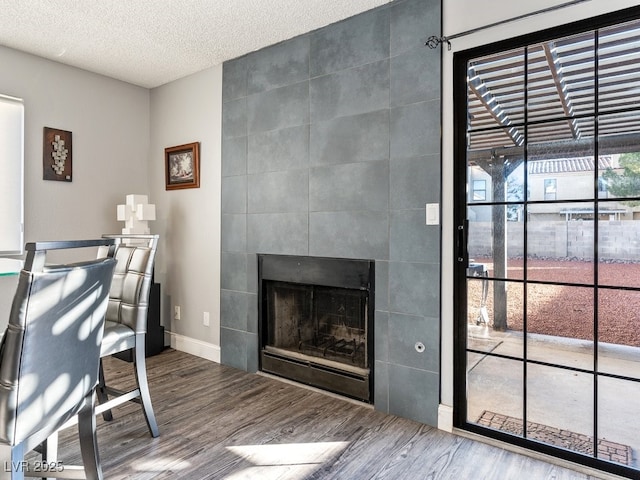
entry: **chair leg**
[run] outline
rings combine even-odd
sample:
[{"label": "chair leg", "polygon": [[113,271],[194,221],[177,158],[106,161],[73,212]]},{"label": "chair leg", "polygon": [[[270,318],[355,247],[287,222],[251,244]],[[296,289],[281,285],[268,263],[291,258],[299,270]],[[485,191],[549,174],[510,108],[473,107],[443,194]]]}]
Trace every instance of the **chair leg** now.
[{"label": "chair leg", "polygon": [[[98,385],[96,389],[97,398],[99,403],[102,404],[107,402],[108,398],[104,373],[102,360],[101,358],[99,365],[99,380]],[[112,410],[107,410],[102,413],[104,421],[112,421],[113,417],[111,411]]]},{"label": "chair leg", "polygon": [[3,474],[0,478],[4,479],[19,480],[24,480],[24,470],[25,466],[24,453],[24,445],[21,444],[11,447],[10,462],[8,466],[5,459],[5,465],[3,465],[2,474]]},{"label": "chair leg", "polygon": [[80,411],[78,415],[78,426],[81,454],[87,480],[103,480],[103,476],[100,464],[96,433],[96,421],[94,412],[95,398],[95,392],[93,392],[85,398],[85,404]]},{"label": "chair leg", "polygon": [[[41,445],[41,450],[42,448],[41,456],[43,464],[49,464],[57,462],[58,456],[59,436],[58,431],[54,431]],[[48,477],[43,477],[43,480],[53,480]]]},{"label": "chair leg", "polygon": [[134,364],[135,374],[138,387],[140,391],[140,397],[145,418],[152,437],[160,436],[152,405],[148,385],[146,370],[145,339],[145,334],[136,334],[135,346]]}]

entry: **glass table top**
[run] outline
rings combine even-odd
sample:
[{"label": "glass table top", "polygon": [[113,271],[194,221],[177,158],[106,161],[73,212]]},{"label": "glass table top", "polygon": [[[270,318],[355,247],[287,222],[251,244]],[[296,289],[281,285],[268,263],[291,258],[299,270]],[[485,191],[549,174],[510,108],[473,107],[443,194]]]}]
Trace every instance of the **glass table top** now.
[{"label": "glass table top", "polygon": [[5,258],[0,258],[0,277],[6,276],[10,276],[19,274],[20,270],[22,269],[23,263],[21,260]]}]

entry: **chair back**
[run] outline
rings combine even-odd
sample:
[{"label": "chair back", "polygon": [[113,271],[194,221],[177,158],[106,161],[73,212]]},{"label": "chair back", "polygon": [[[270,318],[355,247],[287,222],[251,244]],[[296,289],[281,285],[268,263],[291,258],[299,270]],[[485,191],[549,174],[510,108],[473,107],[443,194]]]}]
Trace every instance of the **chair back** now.
[{"label": "chair back", "polygon": [[[137,333],[146,333],[147,327],[147,317],[149,305],[149,297],[153,276],[153,268],[158,244],[159,234],[143,234],[113,235],[103,235],[103,238],[114,239],[116,243],[115,258],[117,262],[109,296],[106,320],[126,325]],[[106,250],[102,248],[98,256],[104,255]]]},{"label": "chair back", "polygon": [[25,268],[20,273],[7,327],[0,348],[0,441],[10,445],[17,445],[38,432],[55,430],[78,412],[85,399],[94,389],[98,380],[99,356],[109,289],[116,261],[110,257],[60,266],[45,266],[41,254],[48,248],[73,248],[73,242],[64,242],[65,247],[56,247],[54,242],[48,242],[43,251],[41,244],[27,244],[27,260]]}]

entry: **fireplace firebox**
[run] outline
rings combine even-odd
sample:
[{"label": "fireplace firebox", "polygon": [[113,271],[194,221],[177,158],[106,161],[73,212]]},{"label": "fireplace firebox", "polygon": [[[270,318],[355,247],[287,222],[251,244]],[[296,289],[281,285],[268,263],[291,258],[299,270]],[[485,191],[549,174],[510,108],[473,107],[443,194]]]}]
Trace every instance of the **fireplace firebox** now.
[{"label": "fireplace firebox", "polygon": [[370,260],[341,259],[318,257],[303,257],[276,255],[258,255],[259,267],[260,366],[262,371],[367,402],[372,403],[373,328],[374,262]]}]

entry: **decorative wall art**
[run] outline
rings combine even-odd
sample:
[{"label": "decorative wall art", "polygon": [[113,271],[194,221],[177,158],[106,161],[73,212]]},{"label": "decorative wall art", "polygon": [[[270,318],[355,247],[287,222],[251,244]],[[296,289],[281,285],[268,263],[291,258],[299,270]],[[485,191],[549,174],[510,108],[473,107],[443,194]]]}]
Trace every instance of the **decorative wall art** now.
[{"label": "decorative wall art", "polygon": [[70,182],[72,181],[72,132],[44,127],[43,144],[43,179]]},{"label": "decorative wall art", "polygon": [[122,232],[123,235],[140,234],[150,234],[150,230],[147,222],[156,219],[156,213],[155,204],[148,204],[148,198],[146,195],[130,194],[126,196],[126,204],[117,205],[117,220],[126,222]]},{"label": "decorative wall art", "polygon": [[199,188],[200,184],[199,171],[200,164],[199,157],[199,142],[196,142],[173,147],[165,148],[165,160],[166,190],[182,189],[189,188]]}]

